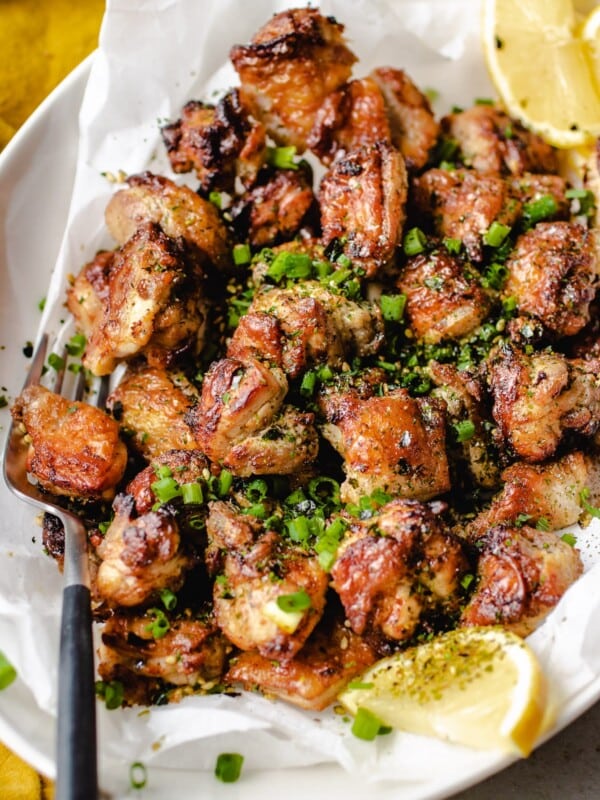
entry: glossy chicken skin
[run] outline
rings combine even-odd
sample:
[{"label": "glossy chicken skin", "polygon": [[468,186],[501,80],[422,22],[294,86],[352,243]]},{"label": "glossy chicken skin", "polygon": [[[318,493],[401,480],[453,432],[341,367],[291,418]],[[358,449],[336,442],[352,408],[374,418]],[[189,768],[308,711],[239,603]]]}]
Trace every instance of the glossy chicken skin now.
[{"label": "glossy chicken skin", "polygon": [[242,652],[234,658],[225,677],[226,683],[240,684],[249,691],[258,687],[267,696],[274,696],[305,709],[321,711],[335,701],[337,696],[347,683],[373,664],[377,657],[374,648],[357,635],[340,620],[330,616],[322,620],[301,649],[292,659],[274,660],[251,651]]},{"label": "glossy chicken skin", "polygon": [[249,45],[235,45],[230,52],[230,58],[240,78],[242,102],[249,108],[253,116],[264,124],[268,132],[278,144],[295,145],[301,153],[306,149],[306,141],[316,113],[326,96],[347,81],[356,58],[346,45],[343,35],[344,26],[336,22],[333,17],[323,17],[317,9],[300,8],[282,12],[273,16],[255,35]]},{"label": "glossy chicken skin", "polygon": [[85,265],[74,279],[67,292],[67,307],[75,319],[78,328],[87,338],[100,323],[107,303],[110,289],[110,278],[115,260],[116,251],[99,251],[92,261]]},{"label": "glossy chicken skin", "polygon": [[589,308],[600,282],[600,263],[597,234],[576,223],[558,221],[554,222],[541,222],[518,238],[514,250],[506,263],[508,276],[504,289],[505,296],[515,297],[520,312],[540,320],[555,337],[572,336],[581,331],[590,319]]},{"label": "glossy chicken skin", "polygon": [[362,495],[369,495],[378,488],[394,496],[426,500],[446,492],[450,487],[448,464],[445,447],[445,403],[434,398],[411,398],[405,389],[396,389],[385,395],[362,399],[355,390],[337,393],[332,391],[320,397],[320,405],[327,422],[322,427],[323,434],[338,451],[344,460],[346,479],[341,488],[341,497],[344,502],[357,502]]},{"label": "glossy chicken skin", "polygon": [[452,138],[459,144],[461,162],[478,171],[487,173],[520,175],[525,172],[554,173],[558,172],[558,160],[556,150],[539,136],[528,130],[517,120],[512,118],[499,108],[486,104],[479,104],[464,110],[443,117],[442,126],[445,135]]},{"label": "glossy chicken skin", "polygon": [[101,560],[96,580],[96,586],[99,594],[109,605],[129,607],[142,604],[166,588],[176,591],[183,584],[185,573],[192,565],[191,558],[183,551],[178,525],[174,516],[168,509],[160,508],[155,511],[149,511],[137,518],[134,513],[134,501],[131,496],[122,494],[116,497],[113,506],[114,518],[96,551]]},{"label": "glossy chicken skin", "polygon": [[431,508],[416,501],[396,499],[383,506],[375,516],[367,520],[353,520],[340,546],[332,571],[332,585],[339,596],[351,627],[356,634],[404,642],[412,636],[423,613],[440,605],[451,611],[457,607],[460,576],[469,568],[459,540],[446,530]]},{"label": "glossy chicken skin", "polygon": [[[220,577],[215,581],[213,596],[216,622],[229,640],[242,650],[256,650],[266,658],[286,660],[293,657],[302,647],[323,613],[328,582],[328,577],[315,556],[311,556],[303,549],[292,544],[273,531],[264,530],[258,521],[253,522],[248,515],[242,515],[230,505],[219,501],[211,504],[206,524],[209,541],[208,561],[210,569],[215,567],[214,550],[221,551]],[[277,599],[296,595],[300,592],[308,598],[306,606],[297,611],[287,611],[279,606]]]},{"label": "glossy chicken skin", "polygon": [[107,400],[107,407],[127,435],[130,446],[146,459],[151,460],[170,449],[191,450],[196,447],[192,432],[185,418],[199,397],[199,392],[182,374],[143,364],[128,369]]},{"label": "glossy chicken skin", "polygon": [[238,89],[232,89],[225,94],[215,106],[197,101],[189,101],[182,109],[181,118],[174,123],[162,127],[161,131],[173,172],[184,173],[194,170],[204,194],[214,190],[233,191],[236,176],[240,178],[245,186],[252,186],[266,159],[266,133],[263,126],[250,118],[241,104]]},{"label": "glossy chicken skin", "polygon": [[206,308],[202,290],[203,274],[187,261],[180,243],[167,237],[158,225],[147,222],[117,251],[109,281],[108,294],[101,318],[90,334],[83,358],[84,365],[96,375],[106,375],[113,371],[118,362],[143,354],[151,365],[165,367],[187,350],[198,353],[203,343],[206,314]]},{"label": "glossy chicken skin", "polygon": [[166,236],[184,241],[192,259],[199,262],[202,266],[211,265],[220,271],[227,271],[231,266],[231,246],[226,228],[219,215],[218,209],[187,186],[180,186],[165,177],[146,172],[128,177],[128,187],[117,191],[111,198],[105,212],[106,225],[114,239],[121,245],[128,241],[145,222],[159,224]]},{"label": "glossy chicken skin", "polygon": [[405,219],[405,207],[407,196],[407,177],[403,157],[397,149],[384,142],[378,142],[347,153],[338,159],[322,179],[319,192],[321,211],[322,241],[327,246],[333,239],[344,239],[343,252],[356,266],[365,270],[367,278],[372,278],[393,264],[397,245],[400,243]]},{"label": "glossy chicken skin", "polygon": [[553,533],[526,526],[518,528],[507,525],[498,525],[490,529],[478,540],[479,556],[475,591],[461,616],[460,624],[464,626],[499,624],[521,636],[527,636],[540,624],[582,572],[583,568],[579,552]]},{"label": "glossy chicken skin", "polygon": [[477,328],[489,314],[490,302],[475,276],[465,274],[464,264],[441,248],[429,254],[415,256],[408,260],[397,283],[399,290],[407,297],[406,312],[410,327],[416,337],[430,344],[449,339],[459,339],[466,336]]},{"label": "glossy chicken skin", "polygon": [[498,425],[502,445],[517,457],[529,462],[539,462],[552,456],[567,430],[577,431],[585,436],[593,436],[600,425],[600,387],[598,383],[600,364],[597,360],[588,361],[566,358],[558,353],[547,350],[528,355],[519,349],[507,345],[492,352],[488,361],[488,380],[493,399],[492,413]]},{"label": "glossy chicken skin", "polygon": [[14,421],[22,424],[30,442],[27,457],[27,470],[36,477],[41,487],[52,493],[82,500],[111,499],[114,495],[116,487],[123,475],[127,464],[127,451],[125,445],[119,438],[119,426],[105,412],[84,402],[72,401],[39,385],[32,385],[24,390],[16,400],[11,411]]}]

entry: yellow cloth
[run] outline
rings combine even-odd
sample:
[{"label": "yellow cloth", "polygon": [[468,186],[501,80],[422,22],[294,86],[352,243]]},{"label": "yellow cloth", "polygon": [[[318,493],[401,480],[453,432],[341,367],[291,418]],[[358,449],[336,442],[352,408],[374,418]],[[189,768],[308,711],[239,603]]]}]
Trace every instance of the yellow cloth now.
[{"label": "yellow cloth", "polygon": [[[0,151],[19,127],[46,96],[97,45],[98,33],[105,5],[104,0],[0,0]],[[52,800],[54,793],[53,783],[42,776],[0,743],[0,797],[4,800]]]}]

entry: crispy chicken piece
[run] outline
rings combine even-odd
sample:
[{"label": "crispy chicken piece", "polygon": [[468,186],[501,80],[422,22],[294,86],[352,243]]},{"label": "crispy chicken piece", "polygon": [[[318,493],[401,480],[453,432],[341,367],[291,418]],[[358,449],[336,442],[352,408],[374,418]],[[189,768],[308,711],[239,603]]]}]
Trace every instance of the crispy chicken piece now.
[{"label": "crispy chicken piece", "polygon": [[74,280],[67,292],[67,307],[75,319],[79,331],[83,332],[87,338],[100,323],[107,303],[110,289],[110,278],[115,260],[115,251],[99,251],[91,262],[84,266]]},{"label": "crispy chicken piece", "polygon": [[445,446],[445,405],[443,401],[433,398],[412,399],[405,389],[397,389],[384,396],[362,399],[355,389],[344,392],[330,391],[321,395],[320,405],[327,421],[322,428],[323,435],[343,457],[346,479],[341,488],[342,502],[356,503],[362,495],[371,495],[376,488],[395,496],[426,500],[448,491],[450,487],[449,474]]},{"label": "crispy chicken piece", "polygon": [[30,441],[27,457],[27,470],[35,476],[42,488],[54,494],[85,500],[111,499],[114,495],[116,486],[123,476],[127,462],[127,452],[125,444],[119,439],[119,426],[105,412],[84,402],[72,401],[39,385],[32,385],[24,390],[16,399],[11,411],[15,423],[21,423]]},{"label": "crispy chicken piece", "polygon": [[591,469],[588,457],[578,450],[559,459],[541,464],[514,463],[502,472],[503,489],[493,499],[489,508],[479,514],[467,527],[468,537],[476,539],[498,524],[514,525],[518,520],[524,520],[533,527],[542,519],[545,530],[559,530],[577,522],[581,515],[581,492],[588,486]]},{"label": "crispy chicken piece", "polygon": [[524,205],[538,200],[543,197],[552,197],[556,204],[556,212],[545,217],[545,221],[560,219],[561,220],[568,220],[570,215],[570,201],[565,195],[568,188],[566,180],[561,175],[524,173],[508,179],[511,194],[519,199]]},{"label": "crispy chicken piece", "polygon": [[161,590],[166,588],[176,591],[182,586],[187,571],[193,564],[192,560],[182,547],[178,525],[172,512],[162,507],[155,511],[150,511],[138,517],[134,518],[134,497],[120,493],[113,502],[114,518],[96,551],[102,562],[97,573],[96,586],[99,594],[109,605],[131,607],[147,602]]},{"label": "crispy chicken piece", "polygon": [[215,205],[204,199],[187,186],[179,186],[165,177],[146,172],[128,177],[128,188],[121,189],[112,196],[106,208],[105,219],[110,233],[121,246],[126,243],[145,222],[158,223],[166,235],[174,239],[183,239],[192,258],[203,266],[213,265],[218,271],[228,271],[231,266],[231,246],[226,228]]},{"label": "crispy chicken piece", "polygon": [[348,153],[366,145],[372,145],[379,141],[391,143],[391,133],[387,118],[383,96],[376,82],[370,77],[350,81],[326,97],[316,114],[314,123],[306,144],[327,167],[342,153]]},{"label": "crispy chicken piece", "polygon": [[458,142],[462,163],[479,171],[487,173],[520,175],[525,172],[554,173],[558,172],[558,162],[556,150],[539,136],[526,128],[517,120],[512,118],[498,107],[482,104],[448,115],[442,119],[442,127],[444,134]]},{"label": "crispy chicken piece", "polygon": [[461,240],[470,259],[477,262],[482,261],[484,254],[482,239],[494,221],[511,227],[519,216],[521,205],[518,200],[510,195],[508,184],[498,176],[481,174],[474,171],[460,169],[449,171],[434,167],[413,180],[413,199],[416,210],[437,235]]},{"label": "crispy chicken piece", "polygon": [[600,426],[600,387],[598,383],[600,360],[567,359],[559,353],[548,350],[528,355],[514,347],[507,345],[492,351],[488,360],[488,380],[494,403],[492,410],[504,447],[521,459],[528,462],[539,462],[551,457],[562,440],[565,430],[574,430],[585,436],[593,436]]},{"label": "crispy chicken piece", "polygon": [[398,150],[384,142],[379,142],[348,153],[336,161],[321,181],[319,196],[321,211],[322,241],[327,246],[334,239],[344,239],[344,253],[355,265],[364,269],[367,278],[372,278],[393,263],[397,246],[400,242],[405,220],[405,208],[407,196],[407,177],[403,159]]},{"label": "crispy chicken piece", "polygon": [[459,339],[474,331],[489,314],[490,302],[475,276],[466,272],[461,261],[442,248],[431,253],[418,255],[409,259],[403,269],[397,286],[407,299],[406,312],[410,327],[417,338],[431,344],[448,339]]},{"label": "crispy chicken piece", "polygon": [[[281,347],[281,366],[289,377],[296,377],[309,367],[321,363],[326,363],[335,368],[341,368],[342,364],[354,356],[365,357],[376,353],[383,341],[383,323],[379,308],[374,304],[354,301],[328,290],[317,281],[304,281],[290,288],[270,288],[256,293],[249,310],[255,319],[254,328],[265,329],[267,324],[260,320],[263,315],[274,317],[279,323]],[[247,323],[234,333],[228,354],[233,354],[257,347],[263,337],[257,338]],[[276,355],[276,348],[268,342],[266,353]]]},{"label": "crispy chicken piece", "polygon": [[193,450],[196,446],[192,432],[185,418],[199,397],[198,390],[180,373],[142,364],[128,368],[126,373],[107,399],[107,407],[128,437],[129,444],[148,461],[169,450]]},{"label": "crispy chicken piece", "polygon": [[558,338],[577,334],[590,320],[589,308],[600,282],[600,258],[598,254],[598,239],[595,232],[589,231],[577,223],[558,221],[554,222],[541,222],[518,238],[513,251],[506,263],[508,277],[504,287],[505,296],[515,298],[520,312],[540,320],[547,329]]},{"label": "crispy chicken piece", "polygon": [[294,237],[316,211],[316,200],[308,177],[303,169],[294,170],[286,169],[269,173],[267,181],[262,180],[235,202],[231,209],[233,223],[241,239],[248,240],[254,248],[269,246]]},{"label": "crispy chicken piece", "polygon": [[264,124],[268,132],[278,144],[295,145],[300,153],[306,149],[306,140],[313,124],[314,116],[325,97],[348,80],[356,57],[347,47],[343,35],[344,26],[331,17],[323,17],[317,9],[299,8],[276,14],[256,33],[249,45],[235,45],[230,52],[230,58],[240,78],[242,102],[249,108],[253,116]]},{"label": "crispy chicken piece", "polygon": [[129,482],[126,488],[126,493],[134,498],[136,514],[141,515],[151,511],[157,499],[151,487],[157,479],[157,469],[167,467],[171,472],[172,476],[179,485],[195,482],[205,477],[209,468],[209,461],[199,450],[181,449],[174,449],[163,452],[152,459],[152,464],[142,470]]},{"label": "crispy chicken piece", "polygon": [[407,169],[411,172],[421,169],[426,165],[431,151],[437,142],[441,128],[434,116],[428,98],[417,88],[405,71],[389,67],[378,67],[369,76],[375,81],[383,95],[391,131],[391,140],[403,155]]},{"label": "crispy chicken piece", "polygon": [[353,520],[341,544],[332,571],[332,585],[339,596],[352,629],[356,634],[405,642],[413,635],[423,613],[441,605],[446,611],[455,611],[459,601],[460,576],[468,570],[468,563],[459,540],[446,530],[431,508],[416,501],[396,499],[384,505],[374,517],[366,520]]},{"label": "crispy chicken piece", "polygon": [[103,627],[100,646],[98,652],[99,658],[98,673],[105,682],[119,680],[125,685],[125,698],[128,704],[149,704],[152,700],[152,689],[157,694],[162,682],[177,686],[192,686],[209,691],[219,681],[227,666],[227,657],[232,648],[210,618],[178,618],[169,620],[169,626],[165,633],[159,637],[153,636],[152,629],[155,618],[151,610],[145,614],[116,613],[107,620]]},{"label": "crispy chicken piece", "polygon": [[484,404],[485,398],[484,388],[480,380],[465,370],[460,371],[452,364],[442,364],[432,360],[429,365],[429,373],[435,385],[431,396],[440,398],[446,403],[448,421],[459,423],[469,420],[473,425],[473,435],[465,441],[458,444],[461,448],[470,473],[477,485],[488,488],[498,487],[499,479],[499,471],[494,453],[490,449],[490,442],[487,430],[488,415]]},{"label": "crispy chicken piece", "polygon": [[496,525],[477,541],[481,552],[477,569],[477,581],[474,593],[462,614],[460,622],[462,626],[499,624],[521,636],[525,637],[541,624],[569,587],[575,582],[582,572],[583,568],[579,552],[554,534],[526,526],[519,528],[502,525]]},{"label": "crispy chicken piece", "polygon": [[350,680],[359,675],[377,659],[374,648],[340,621],[328,614],[313,632],[302,649],[294,658],[287,660],[274,660],[253,652],[243,652],[234,659],[225,677],[225,683],[241,684],[246,689],[259,688],[263,693],[277,697],[305,709],[321,711],[335,701],[337,696]]},{"label": "crispy chicken piece", "polygon": [[[216,621],[227,638],[242,650],[256,650],[265,657],[285,660],[294,657],[301,648],[323,614],[328,583],[328,577],[315,556],[311,556],[302,548],[292,545],[275,532],[266,530],[235,510],[230,504],[219,501],[211,504],[207,524],[210,548],[223,551],[222,577],[215,580],[213,597]],[[298,610],[287,610],[279,605],[278,599],[300,597],[304,601]]]},{"label": "crispy chicken piece", "polygon": [[238,88],[227,92],[215,106],[192,100],[183,107],[180,120],[162,127],[161,132],[173,171],[177,173],[185,173],[194,170],[204,193],[214,190],[233,191],[236,176],[240,177],[245,186],[252,186],[266,159],[266,133],[263,125],[249,118],[241,103]]},{"label": "crispy chicken piece", "polygon": [[202,290],[203,275],[185,259],[185,252],[177,241],[168,238],[155,223],[147,223],[138,229],[131,239],[117,251],[109,282],[109,290],[102,317],[90,333],[83,358],[84,365],[96,375],[106,375],[113,371],[119,362],[143,354],[151,366],[166,367],[186,351],[199,352],[203,343],[206,315],[206,306]]}]

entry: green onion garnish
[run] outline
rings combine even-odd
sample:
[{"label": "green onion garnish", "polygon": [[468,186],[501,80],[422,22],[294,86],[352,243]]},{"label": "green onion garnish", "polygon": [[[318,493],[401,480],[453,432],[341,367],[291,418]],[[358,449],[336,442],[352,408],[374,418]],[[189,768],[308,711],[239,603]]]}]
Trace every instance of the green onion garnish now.
[{"label": "green onion garnish", "polygon": [[268,490],[268,485],[264,479],[254,479],[246,488],[245,493],[248,500],[252,503],[257,503],[263,500],[267,496]]},{"label": "green onion garnish", "polygon": [[592,505],[588,502],[590,495],[590,491],[588,487],[586,487],[580,491],[580,502],[585,511],[593,517],[600,518],[600,509]]},{"label": "green onion garnish", "polygon": [[250,247],[246,242],[242,244],[236,244],[233,248],[232,252],[234,264],[238,266],[245,265],[251,263],[252,255]]},{"label": "green onion garnish", "polygon": [[594,212],[596,204],[596,200],[592,191],[583,189],[572,188],[565,191],[565,196],[567,199],[578,200],[576,212],[581,215],[591,216]]},{"label": "green onion garnish", "polygon": [[403,249],[405,254],[409,256],[420,254],[425,250],[427,243],[427,238],[421,229],[417,227],[413,227],[405,234],[403,241]]},{"label": "green onion garnish", "polygon": [[473,436],[475,432],[475,425],[470,419],[455,422],[453,426],[455,433],[457,442],[461,443],[470,440]]},{"label": "green onion garnish", "polygon": [[138,761],[131,764],[129,774],[131,788],[138,790],[144,788],[147,782],[147,773],[146,768],[143,763]]},{"label": "green onion garnish", "polygon": [[0,690],[6,689],[9,685],[13,683],[17,676],[17,671],[9,661],[2,651],[0,651]]},{"label": "green onion garnish", "polygon": [[181,485],[181,494],[184,504],[201,504],[203,501],[203,495],[202,488],[198,482],[189,482]]},{"label": "green onion garnish", "polygon": [[287,521],[286,526],[289,537],[295,542],[302,543],[308,542],[310,531],[308,518],[305,516],[299,516]]},{"label": "green onion garnish", "polygon": [[364,708],[360,707],[357,711],[351,730],[353,735],[358,738],[368,741],[374,740],[383,726],[382,722],[371,712]]},{"label": "green onion garnish", "polygon": [[316,385],[317,377],[316,373],[313,371],[307,371],[303,376],[300,386],[300,394],[305,397],[311,397],[314,393]]},{"label": "green onion garnish", "polygon": [[277,254],[267,270],[265,275],[278,284],[284,277],[291,278],[309,278],[312,273],[312,260],[306,253],[294,253],[286,251],[282,251]]},{"label": "green onion garnish", "polygon": [[484,235],[483,240],[486,245],[496,248],[502,244],[510,232],[511,230],[510,226],[505,225],[494,220]]},{"label": "green onion garnish", "polygon": [[150,632],[154,639],[159,639],[164,637],[170,628],[170,623],[163,611],[159,608],[150,608],[147,613],[154,617],[153,621],[145,627],[146,631]]},{"label": "green onion garnish", "polygon": [[182,495],[182,487],[171,477],[163,477],[151,484],[151,489],[160,504],[164,504],[175,498]]},{"label": "green onion garnish", "polygon": [[96,695],[104,700],[106,708],[109,710],[113,710],[121,707],[124,699],[124,689],[123,685],[120,681],[114,680],[109,682],[99,681],[96,682],[95,687]]},{"label": "green onion garnish", "polygon": [[222,197],[221,192],[214,190],[209,192],[208,198],[210,202],[218,208],[221,209],[222,205]]},{"label": "green onion garnish", "polygon": [[174,592],[167,588],[165,588],[159,592],[161,600],[163,604],[168,611],[173,611],[177,604],[177,597]]},{"label": "green onion garnish", "polygon": [[226,495],[229,491],[231,487],[233,480],[233,476],[231,472],[227,469],[223,469],[220,474],[218,480],[217,491],[219,496],[222,497]]},{"label": "green onion garnish", "polygon": [[276,601],[278,606],[282,611],[287,612],[303,611],[310,608],[313,605],[310,597],[304,589],[298,591],[290,594],[279,596]]},{"label": "green onion garnish", "polygon": [[498,290],[502,289],[508,275],[508,268],[503,264],[494,262],[487,266],[485,273],[480,280],[483,287]]},{"label": "green onion garnish", "polygon": [[237,753],[221,753],[217,758],[214,774],[217,778],[223,782],[228,783],[236,782],[240,777],[244,759],[243,756]]},{"label": "green onion garnish", "polygon": [[268,147],[266,159],[268,165],[280,169],[298,169],[298,164],[293,161],[297,151],[296,147],[292,145],[293,146]]},{"label": "green onion garnish", "polygon": [[447,252],[451,254],[456,255],[460,254],[462,247],[462,242],[460,239],[456,238],[445,237],[443,240],[444,247],[446,248]]},{"label": "green onion garnish", "polygon": [[66,349],[69,355],[75,357],[81,356],[85,350],[86,342],[86,338],[84,334],[80,333],[76,333],[71,337],[69,341],[66,345]]},{"label": "green onion garnish", "polygon": [[65,361],[62,357],[55,353],[50,353],[48,357],[48,365],[52,368],[58,372],[63,369],[65,365]]},{"label": "green onion garnish", "polygon": [[380,307],[384,320],[394,322],[399,322],[402,320],[406,304],[407,298],[405,294],[387,295],[383,294],[380,298]]},{"label": "green onion garnish", "polygon": [[558,205],[554,196],[547,194],[533,200],[523,205],[523,216],[524,226],[527,230],[532,227],[542,220],[547,219],[555,215],[558,209]]},{"label": "green onion garnish", "polygon": [[566,533],[561,536],[561,540],[570,546],[573,547],[576,545],[577,541],[576,536],[571,533]]}]

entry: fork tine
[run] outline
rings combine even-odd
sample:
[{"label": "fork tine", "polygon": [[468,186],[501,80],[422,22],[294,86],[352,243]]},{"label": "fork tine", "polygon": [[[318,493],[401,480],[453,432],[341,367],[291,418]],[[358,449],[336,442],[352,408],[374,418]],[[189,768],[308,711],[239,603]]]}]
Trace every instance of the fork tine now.
[{"label": "fork tine", "polygon": [[43,372],[49,338],[47,333],[43,333],[36,347],[26,379],[23,385],[23,389],[27,388],[32,385],[39,383]]},{"label": "fork tine", "polygon": [[65,375],[68,353],[66,347],[64,347],[60,357],[60,366],[57,372],[55,379],[53,390],[56,394],[61,394]]}]

